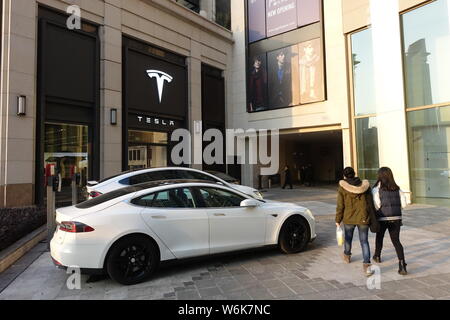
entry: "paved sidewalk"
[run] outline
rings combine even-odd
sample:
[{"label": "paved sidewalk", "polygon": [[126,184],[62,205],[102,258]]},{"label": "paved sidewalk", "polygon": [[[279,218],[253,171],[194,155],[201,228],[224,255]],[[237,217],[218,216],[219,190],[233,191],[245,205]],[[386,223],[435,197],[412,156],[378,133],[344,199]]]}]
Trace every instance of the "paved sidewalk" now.
[{"label": "paved sidewalk", "polygon": [[[367,285],[368,280],[362,273],[362,255],[356,234],[351,265],[344,264],[341,259],[341,248],[337,247],[335,237],[334,212],[336,195],[332,188],[302,188],[291,190],[270,189],[265,194],[266,198],[299,203],[311,209],[316,216],[318,239],[308,247],[308,251],[294,255],[284,255],[275,249],[267,249],[249,253],[231,254],[227,256],[210,258],[163,268],[158,271],[152,280],[142,284],[127,287],[119,285],[109,279],[87,283],[87,276],[82,276],[82,290],[68,290],[66,286],[67,275],[53,266],[48,251],[44,253],[0,293],[0,299],[152,299],[209,299],[298,299],[302,300],[317,299],[450,299],[450,208],[416,205],[411,206],[405,210],[404,225],[401,236],[407,260],[409,276],[401,276],[397,274],[398,264],[393,246],[387,236],[382,256],[383,262],[378,265],[381,270],[381,289],[368,290]],[[373,248],[374,235],[370,234],[370,242]],[[4,278],[4,274],[0,274],[0,284]]]}]

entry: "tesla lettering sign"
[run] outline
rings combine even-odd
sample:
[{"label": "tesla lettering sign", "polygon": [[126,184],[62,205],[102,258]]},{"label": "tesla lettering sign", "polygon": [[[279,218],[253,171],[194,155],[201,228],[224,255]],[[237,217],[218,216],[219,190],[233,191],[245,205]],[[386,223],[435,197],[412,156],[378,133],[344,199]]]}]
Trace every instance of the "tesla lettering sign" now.
[{"label": "tesla lettering sign", "polygon": [[150,78],[156,78],[159,98],[159,102],[160,104],[162,100],[162,96],[164,88],[165,82],[170,83],[172,82],[173,78],[173,77],[166,73],[161,71],[155,70],[147,70],[147,73]]},{"label": "tesla lettering sign", "polygon": [[164,119],[158,118],[141,116],[137,116],[137,119],[139,123],[145,124],[149,124],[165,126],[175,126],[175,121],[171,120]]}]

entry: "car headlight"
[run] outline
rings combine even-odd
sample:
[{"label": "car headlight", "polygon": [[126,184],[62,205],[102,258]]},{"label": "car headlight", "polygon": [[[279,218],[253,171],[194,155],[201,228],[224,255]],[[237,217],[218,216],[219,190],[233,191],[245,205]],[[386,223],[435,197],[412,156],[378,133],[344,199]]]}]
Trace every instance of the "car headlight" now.
[{"label": "car headlight", "polygon": [[261,192],[257,191],[254,191],[253,193],[254,197],[258,199],[263,200],[263,196]]}]

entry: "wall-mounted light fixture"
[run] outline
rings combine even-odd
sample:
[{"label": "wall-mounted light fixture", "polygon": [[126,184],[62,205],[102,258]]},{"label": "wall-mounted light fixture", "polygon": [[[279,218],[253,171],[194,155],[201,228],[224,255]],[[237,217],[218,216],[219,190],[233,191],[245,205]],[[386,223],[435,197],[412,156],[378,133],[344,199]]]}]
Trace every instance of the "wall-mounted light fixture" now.
[{"label": "wall-mounted light fixture", "polygon": [[26,114],[26,96],[22,95],[17,97],[17,115],[20,116],[25,116]]},{"label": "wall-mounted light fixture", "polygon": [[110,120],[111,125],[117,125],[117,109],[111,109]]}]

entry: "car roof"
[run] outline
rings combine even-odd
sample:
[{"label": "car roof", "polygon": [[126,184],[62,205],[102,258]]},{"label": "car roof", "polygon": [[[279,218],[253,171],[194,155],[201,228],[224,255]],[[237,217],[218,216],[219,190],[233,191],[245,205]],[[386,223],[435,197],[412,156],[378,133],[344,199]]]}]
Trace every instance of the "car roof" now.
[{"label": "car roof", "polygon": [[[193,171],[211,175],[212,174],[201,170],[199,170],[194,168],[184,167],[154,167],[152,168],[144,168],[133,170],[128,170],[104,179],[100,181],[96,184],[91,186],[94,186],[92,187],[98,186],[106,182],[109,183],[109,181],[114,179],[115,180],[127,178],[141,173],[152,172],[160,171],[177,170]],[[220,179],[221,178],[215,177],[216,178]]]}]

